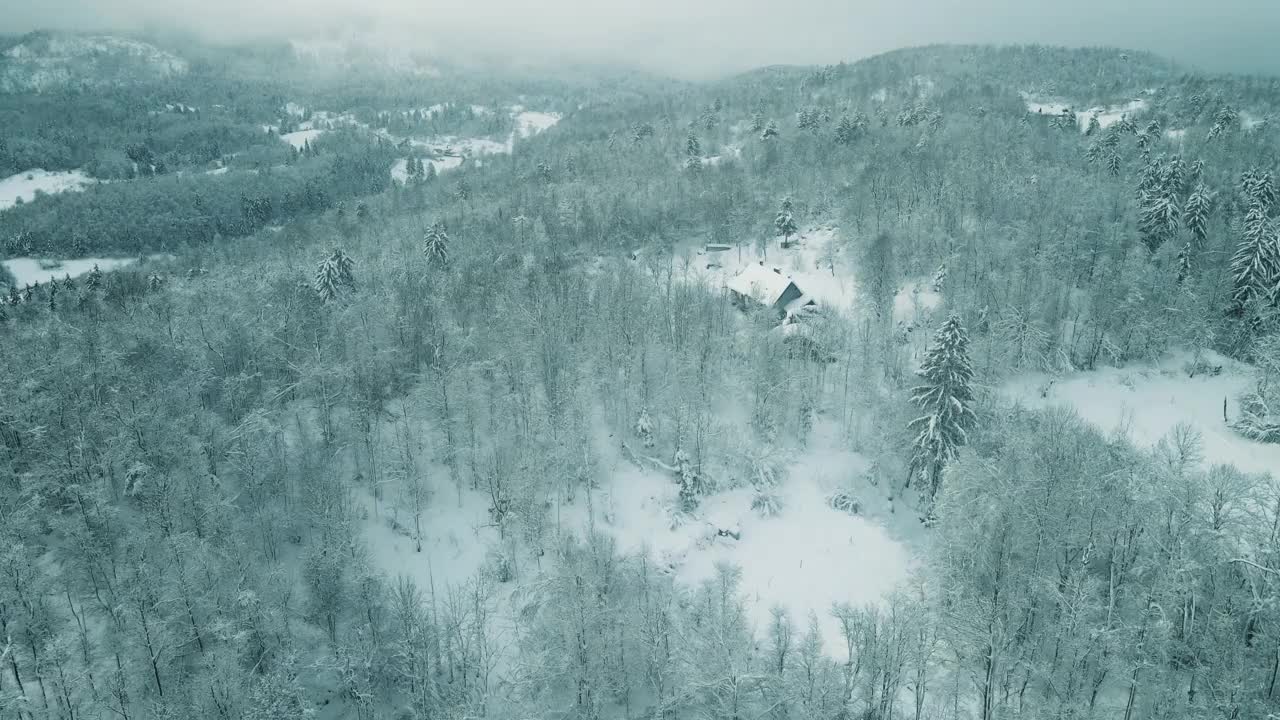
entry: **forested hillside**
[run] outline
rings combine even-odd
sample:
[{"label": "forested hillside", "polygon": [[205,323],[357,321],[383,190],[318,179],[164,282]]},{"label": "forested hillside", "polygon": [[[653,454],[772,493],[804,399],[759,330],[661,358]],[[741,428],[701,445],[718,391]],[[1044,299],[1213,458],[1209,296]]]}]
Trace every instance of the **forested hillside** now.
[{"label": "forested hillside", "polygon": [[[0,247],[12,257],[166,254],[134,265],[7,290],[0,329],[0,718],[982,718],[1263,719],[1280,712],[1280,465],[1280,316],[1280,236],[1276,190],[1280,79],[1205,76],[1146,54],[1111,49],[936,46],[822,68],[772,67],[702,85],[608,75],[567,83],[494,79],[483,98],[452,88],[353,91],[285,81],[269,98],[225,88],[226,133],[277,118],[265,158],[218,174],[153,172],[0,209]],[[1161,395],[1205,394],[1212,410],[1184,418],[1159,405],[1105,427],[1047,399],[1055,383],[1077,387],[1125,371],[1117,393],[1158,377]],[[32,156],[6,137],[0,157],[13,171],[85,167],[84,129],[60,141],[31,126]],[[787,277],[813,302],[778,305],[726,289],[726,279],[752,266]],[[187,169],[211,160],[146,119],[149,151]],[[91,94],[77,102],[122,113],[102,153],[129,139],[142,107]],[[3,105],[54,112],[58,95],[0,95]],[[295,150],[288,132],[324,132]]]}]

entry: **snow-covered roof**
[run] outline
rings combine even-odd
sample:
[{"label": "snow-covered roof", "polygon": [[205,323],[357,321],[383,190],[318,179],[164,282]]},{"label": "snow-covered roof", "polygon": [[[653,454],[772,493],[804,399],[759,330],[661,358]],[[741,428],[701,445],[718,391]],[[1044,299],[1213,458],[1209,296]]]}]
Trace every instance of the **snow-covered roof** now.
[{"label": "snow-covered roof", "polygon": [[741,295],[753,297],[765,304],[772,305],[778,301],[793,281],[775,268],[768,268],[760,264],[752,264],[747,266],[735,276],[726,282],[727,288]]}]

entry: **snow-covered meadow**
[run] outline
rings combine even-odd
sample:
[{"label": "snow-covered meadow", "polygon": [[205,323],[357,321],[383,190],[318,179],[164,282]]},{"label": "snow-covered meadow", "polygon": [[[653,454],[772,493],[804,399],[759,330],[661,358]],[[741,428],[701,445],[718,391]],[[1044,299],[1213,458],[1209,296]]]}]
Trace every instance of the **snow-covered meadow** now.
[{"label": "snow-covered meadow", "polygon": [[1028,113],[1049,116],[1059,116],[1069,112],[1073,112],[1077,124],[1082,132],[1087,130],[1092,120],[1096,118],[1100,127],[1105,129],[1127,117],[1133,117],[1149,109],[1149,101],[1143,98],[1138,98],[1122,103],[1105,106],[1096,106],[1074,112],[1072,103],[1056,98],[1040,98],[1025,92],[1021,95]]},{"label": "snow-covered meadow", "polygon": [[34,199],[37,193],[54,194],[79,191],[97,181],[80,170],[60,171],[48,171],[41,169],[33,169],[0,179],[0,211],[10,208],[19,202],[29,202]]},{"label": "snow-covered meadow", "polygon": [[1236,415],[1237,396],[1254,385],[1256,372],[1251,366],[1205,350],[1199,360],[1213,370],[1191,375],[1188,370],[1196,360],[1192,352],[1180,351],[1168,354],[1158,362],[1121,368],[1109,367],[1057,376],[1040,373],[1024,374],[1005,383],[999,390],[1004,396],[1029,407],[1067,406],[1104,432],[1117,432],[1141,447],[1152,447],[1182,423],[1200,432],[1204,459],[1208,463],[1231,464],[1246,472],[1280,473],[1280,445],[1259,443],[1238,435],[1226,423]]},{"label": "snow-covered meadow", "polygon": [[135,262],[137,258],[84,258],[65,260],[30,258],[12,258],[0,262],[13,278],[16,286],[20,288],[39,283],[46,283],[53,279],[61,280],[68,276],[74,278],[90,273],[96,265],[101,272],[107,272],[127,266]]}]

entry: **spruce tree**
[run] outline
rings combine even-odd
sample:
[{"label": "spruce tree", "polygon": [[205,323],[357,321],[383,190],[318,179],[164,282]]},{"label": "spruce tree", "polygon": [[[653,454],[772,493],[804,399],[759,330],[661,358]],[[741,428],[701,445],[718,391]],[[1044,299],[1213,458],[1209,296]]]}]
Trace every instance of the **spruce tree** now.
[{"label": "spruce tree", "polygon": [[957,455],[958,449],[968,441],[967,432],[976,422],[972,386],[973,372],[968,353],[968,336],[958,316],[951,315],[935,334],[918,373],[925,382],[911,390],[911,400],[926,413],[909,423],[909,428],[916,433],[908,483],[913,476],[920,475],[927,481],[929,497],[935,496],[938,491],[943,467]]},{"label": "spruce tree", "polygon": [[792,201],[788,198],[784,198],[779,212],[775,218],[774,224],[778,232],[784,237],[783,246],[789,245],[789,237],[797,232],[797,226],[792,213]]},{"label": "spruce tree", "polygon": [[835,142],[840,145],[847,145],[853,142],[856,134],[855,126],[852,120],[846,115],[841,117],[835,132]]},{"label": "spruce tree", "polygon": [[702,153],[700,143],[697,137],[691,132],[687,135],[686,144],[686,154],[690,160],[696,160],[700,159]]},{"label": "spruce tree", "polygon": [[773,120],[770,120],[764,128],[761,134],[761,140],[767,141],[777,137],[779,133],[776,124]]},{"label": "spruce tree", "polygon": [[1231,270],[1233,283],[1232,310],[1234,314],[1242,315],[1250,308],[1264,301],[1276,299],[1280,280],[1280,240],[1264,206],[1258,202],[1253,202],[1243,224],[1242,240],[1231,262]]},{"label": "spruce tree", "polygon": [[328,303],[340,300],[344,292],[354,288],[354,276],[353,272],[354,262],[340,249],[334,249],[331,255],[320,263],[317,269],[313,283],[313,288],[323,303]]},{"label": "spruce tree", "polygon": [[449,240],[446,227],[443,221],[435,221],[428,229],[424,237],[424,254],[432,265],[444,266],[448,261],[448,244]]},{"label": "spruce tree", "polygon": [[1192,235],[1193,241],[1193,249],[1201,249],[1206,241],[1208,216],[1212,208],[1213,194],[1202,183],[1197,185],[1188,198],[1183,211],[1183,218],[1182,223]]}]

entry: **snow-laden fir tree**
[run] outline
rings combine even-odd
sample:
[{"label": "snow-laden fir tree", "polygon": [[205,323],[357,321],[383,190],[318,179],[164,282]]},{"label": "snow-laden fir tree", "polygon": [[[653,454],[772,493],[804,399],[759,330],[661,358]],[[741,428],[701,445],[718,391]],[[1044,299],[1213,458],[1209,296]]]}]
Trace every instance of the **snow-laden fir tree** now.
[{"label": "snow-laden fir tree", "polygon": [[1235,314],[1243,314],[1250,308],[1264,302],[1276,299],[1280,284],[1280,238],[1263,205],[1259,202],[1253,202],[1244,220],[1241,242],[1231,261],[1231,271],[1233,284],[1232,309]]},{"label": "snow-laden fir tree", "polygon": [[423,252],[432,265],[442,266],[448,263],[448,244],[449,240],[446,227],[443,221],[436,220],[427,230],[424,236]]},{"label": "snow-laden fir tree", "polygon": [[702,483],[689,455],[684,449],[678,449],[675,454],[674,460],[679,486],[678,494],[682,511],[689,512],[697,507],[702,490]]},{"label": "snow-laden fir tree", "polygon": [[847,145],[853,142],[856,136],[857,131],[853,121],[847,114],[840,118],[835,131],[835,142],[840,145]]},{"label": "snow-laden fir tree", "polygon": [[783,246],[786,247],[789,243],[790,236],[796,233],[798,229],[792,212],[792,204],[791,199],[787,198],[783,200],[782,205],[775,219],[774,224],[779,234],[784,236]]},{"label": "snow-laden fir tree", "polygon": [[1112,150],[1107,157],[1106,161],[1108,172],[1114,177],[1119,177],[1121,170],[1121,158],[1118,152],[1114,150]]},{"label": "snow-laden fir tree", "polygon": [[1182,223],[1192,235],[1193,249],[1202,249],[1207,238],[1207,224],[1213,201],[1215,195],[1201,182],[1194,189],[1189,196],[1183,209]]},{"label": "snow-laden fir tree", "polygon": [[339,300],[346,291],[353,289],[355,284],[353,271],[354,263],[341,249],[334,249],[330,256],[323,260],[318,266],[313,283],[313,288],[322,301],[327,303]]},{"label": "snow-laden fir tree", "polygon": [[1177,198],[1167,193],[1153,193],[1144,200],[1139,221],[1139,226],[1144,244],[1154,253],[1170,236],[1177,232],[1182,214],[1177,204]]},{"label": "snow-laden fir tree", "polygon": [[761,138],[763,141],[767,141],[777,137],[779,133],[776,123],[772,120],[769,120],[761,133]]},{"label": "snow-laden fir tree", "polygon": [[942,263],[937,269],[932,280],[931,286],[933,291],[937,292],[941,292],[944,288],[948,272],[947,263]]},{"label": "snow-laden fir tree", "polygon": [[976,421],[972,386],[973,372],[968,352],[968,337],[959,317],[952,314],[936,332],[918,372],[924,383],[912,389],[910,399],[926,413],[909,423],[909,428],[916,433],[913,443],[913,456],[910,464],[908,482],[914,477],[920,476],[926,481],[929,498],[937,494],[944,465],[956,457],[959,448],[967,443],[967,432]]},{"label": "snow-laden fir tree", "polygon": [[751,114],[751,121],[750,128],[752,132],[760,133],[765,127],[765,122],[763,114],[757,111]]},{"label": "snow-laden fir tree", "polygon": [[691,131],[687,136],[685,150],[686,148],[686,155],[692,158],[701,157],[702,152],[699,140]]},{"label": "snow-laden fir tree", "polygon": [[635,423],[635,431],[637,435],[641,440],[644,447],[651,448],[654,446],[654,424],[646,409],[642,409]]},{"label": "snow-laden fir tree", "polygon": [[1252,206],[1256,205],[1260,206],[1269,214],[1276,201],[1276,190],[1273,175],[1269,172],[1252,169],[1243,173],[1241,180],[1241,190],[1247,205]]}]

